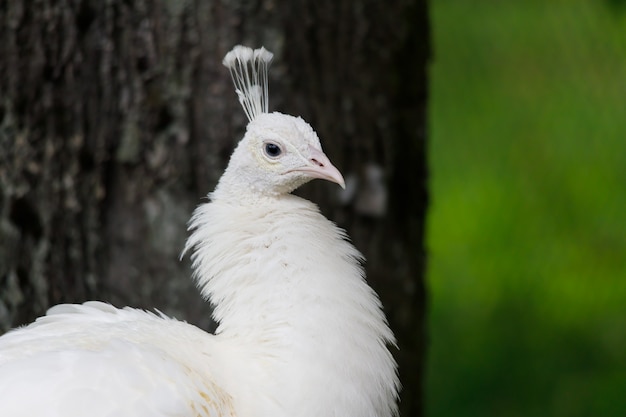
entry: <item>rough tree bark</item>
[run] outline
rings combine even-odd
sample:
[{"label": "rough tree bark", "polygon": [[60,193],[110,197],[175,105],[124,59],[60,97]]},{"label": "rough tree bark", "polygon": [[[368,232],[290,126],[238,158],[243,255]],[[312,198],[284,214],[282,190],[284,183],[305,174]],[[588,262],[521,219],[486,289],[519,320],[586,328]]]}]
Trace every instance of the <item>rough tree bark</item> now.
[{"label": "rough tree bark", "polygon": [[350,179],[349,193],[339,194],[331,185],[318,182],[305,186],[301,193],[319,203],[325,213],[348,230],[355,243],[367,256],[368,279],[381,295],[400,346],[398,354],[403,386],[402,416],[422,416],[422,385],[425,338],[425,308],[423,231],[426,203],[426,67],[429,53],[426,0],[370,1],[300,0],[279,4],[271,0],[245,1],[161,0],[13,0],[0,2],[0,331],[32,320],[52,304],[98,299],[116,304],[158,309],[210,329],[209,310],[190,283],[188,263],[177,261],[186,235],[186,222],[194,206],[214,187],[246,122],[232,90],[228,73],[221,65],[221,58],[235,44],[264,45],[276,54],[271,74],[270,107],[288,113],[302,115],[318,132],[327,153]]}]

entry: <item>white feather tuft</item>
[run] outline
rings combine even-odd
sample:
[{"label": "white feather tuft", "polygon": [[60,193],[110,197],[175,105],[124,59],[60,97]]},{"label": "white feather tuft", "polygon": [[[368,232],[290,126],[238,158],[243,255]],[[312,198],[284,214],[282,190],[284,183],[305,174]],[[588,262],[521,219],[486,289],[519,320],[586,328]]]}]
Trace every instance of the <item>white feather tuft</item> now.
[{"label": "white feather tuft", "polygon": [[227,53],[223,60],[223,64],[229,69],[240,102],[244,110],[249,121],[254,120],[259,114],[268,112],[269,105],[268,100],[268,70],[272,60],[273,54],[262,47],[254,50],[248,47],[239,45],[234,47],[231,51]]}]

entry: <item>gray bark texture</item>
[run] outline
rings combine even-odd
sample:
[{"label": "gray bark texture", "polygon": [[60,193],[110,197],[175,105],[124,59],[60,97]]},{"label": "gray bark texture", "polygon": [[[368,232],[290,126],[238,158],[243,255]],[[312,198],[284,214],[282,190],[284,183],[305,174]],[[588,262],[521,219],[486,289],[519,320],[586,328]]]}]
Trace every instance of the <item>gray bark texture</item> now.
[{"label": "gray bark texture", "polygon": [[299,193],[321,205],[322,212],[348,230],[356,246],[367,256],[368,281],[379,292],[399,344],[397,354],[403,386],[401,409],[402,416],[423,416],[422,382],[425,352],[424,223],[426,204],[426,111],[429,46],[426,0],[399,0],[394,2],[331,0],[258,1],[152,0],[0,0],[0,332],[31,321],[53,304],[98,299],[114,304],[159,310],[211,330],[210,310],[190,281],[189,261],[178,259],[187,234],[186,223],[193,209],[215,185],[236,142],[242,137],[246,122],[221,59],[236,43],[266,47],[276,54],[270,75],[270,108],[303,117],[316,129],[327,154],[349,179],[347,193],[320,181],[306,185]]}]

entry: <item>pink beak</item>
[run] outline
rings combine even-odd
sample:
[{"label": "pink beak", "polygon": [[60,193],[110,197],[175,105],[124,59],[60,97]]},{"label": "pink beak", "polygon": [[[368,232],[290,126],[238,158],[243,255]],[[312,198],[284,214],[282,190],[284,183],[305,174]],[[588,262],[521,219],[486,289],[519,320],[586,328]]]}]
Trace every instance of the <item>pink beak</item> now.
[{"label": "pink beak", "polygon": [[310,147],[310,160],[309,158],[310,165],[297,169],[297,171],[306,173],[312,177],[327,180],[336,183],[345,189],[345,182],[343,177],[339,170],[333,165],[325,154],[319,150],[313,147]]}]

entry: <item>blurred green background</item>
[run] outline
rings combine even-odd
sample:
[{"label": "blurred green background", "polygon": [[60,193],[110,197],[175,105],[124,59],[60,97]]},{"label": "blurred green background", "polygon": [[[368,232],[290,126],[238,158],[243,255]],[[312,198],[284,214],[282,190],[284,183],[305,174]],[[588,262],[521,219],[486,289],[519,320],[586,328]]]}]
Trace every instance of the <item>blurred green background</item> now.
[{"label": "blurred green background", "polygon": [[626,416],[626,0],[431,0],[431,12],[435,54],[431,69],[430,150],[432,204],[428,222],[430,307],[427,388],[427,416]]}]

